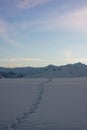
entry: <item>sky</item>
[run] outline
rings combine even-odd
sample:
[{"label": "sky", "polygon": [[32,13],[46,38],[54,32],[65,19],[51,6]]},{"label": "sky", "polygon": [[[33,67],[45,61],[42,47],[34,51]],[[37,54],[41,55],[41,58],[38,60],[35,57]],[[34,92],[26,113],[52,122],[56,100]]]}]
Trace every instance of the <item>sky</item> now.
[{"label": "sky", "polygon": [[61,65],[74,63],[79,62],[81,62],[87,64],[87,0],[0,0],[0,66],[7,67],[19,67],[28,66],[39,67],[46,66],[50,64],[57,65],[57,66]]}]

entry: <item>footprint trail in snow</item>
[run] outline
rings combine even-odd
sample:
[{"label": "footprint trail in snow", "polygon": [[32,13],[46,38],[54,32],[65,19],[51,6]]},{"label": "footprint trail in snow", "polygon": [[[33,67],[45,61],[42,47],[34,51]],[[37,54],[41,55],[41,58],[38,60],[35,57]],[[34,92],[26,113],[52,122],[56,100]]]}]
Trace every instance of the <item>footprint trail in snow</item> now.
[{"label": "footprint trail in snow", "polygon": [[35,100],[32,104],[31,107],[27,108],[27,110],[25,111],[17,117],[14,121],[10,122],[8,126],[7,125],[7,129],[4,130],[15,130],[21,125],[24,120],[28,118],[31,114],[33,114],[41,102],[43,94],[44,94],[44,88],[45,84],[47,84],[51,82],[53,80],[50,79],[46,81],[45,81],[40,84],[39,92]]}]

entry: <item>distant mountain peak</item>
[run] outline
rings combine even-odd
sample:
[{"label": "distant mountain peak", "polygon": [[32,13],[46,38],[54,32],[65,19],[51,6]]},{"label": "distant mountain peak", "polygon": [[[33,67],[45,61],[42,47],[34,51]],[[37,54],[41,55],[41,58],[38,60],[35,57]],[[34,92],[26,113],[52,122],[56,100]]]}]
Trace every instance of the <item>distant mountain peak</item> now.
[{"label": "distant mountain peak", "polygon": [[1,67],[0,70],[0,77],[3,78],[1,77],[10,78],[23,78],[21,77],[26,78],[41,78],[41,77],[45,78],[49,78],[52,77],[50,78],[61,77],[61,78],[64,77],[62,78],[66,77],[64,78],[69,77],[67,78],[72,77],[87,77],[87,65],[83,64],[80,62],[77,63],[64,65],[62,66],[56,66],[51,64],[45,67],[37,67],[39,68],[31,67],[27,67],[11,68],[5,68]]},{"label": "distant mountain peak", "polygon": [[85,65],[83,63],[79,62],[75,63],[73,64],[75,65]]},{"label": "distant mountain peak", "polygon": [[49,65],[45,67],[50,68],[56,67],[55,66],[55,65],[49,64]]},{"label": "distant mountain peak", "polygon": [[80,67],[79,66],[81,67],[82,66],[87,66],[87,65],[84,64],[80,62],[78,62],[72,65]]}]

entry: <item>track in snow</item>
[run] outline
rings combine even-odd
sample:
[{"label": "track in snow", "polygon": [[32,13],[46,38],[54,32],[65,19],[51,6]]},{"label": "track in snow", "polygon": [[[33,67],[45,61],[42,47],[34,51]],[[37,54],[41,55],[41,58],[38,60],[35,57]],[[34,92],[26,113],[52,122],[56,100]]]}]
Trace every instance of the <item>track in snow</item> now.
[{"label": "track in snow", "polygon": [[53,80],[50,79],[46,81],[45,81],[40,84],[39,92],[36,98],[36,99],[32,104],[30,108],[26,108],[28,109],[21,114],[17,116],[17,117],[14,121],[10,122],[6,129],[3,130],[15,130],[21,125],[23,121],[29,117],[30,115],[34,113],[41,102],[43,94],[44,94],[44,88],[45,84],[47,84]]}]

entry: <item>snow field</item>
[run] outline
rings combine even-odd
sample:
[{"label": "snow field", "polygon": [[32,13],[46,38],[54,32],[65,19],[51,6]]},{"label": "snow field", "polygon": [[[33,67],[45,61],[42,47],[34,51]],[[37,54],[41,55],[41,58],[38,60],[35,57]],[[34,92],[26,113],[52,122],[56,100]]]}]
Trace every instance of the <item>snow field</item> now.
[{"label": "snow field", "polygon": [[[40,90],[39,89],[40,84],[43,80],[42,78],[42,81],[38,79],[37,80],[27,79],[10,79],[12,80],[8,79],[9,80],[4,79],[2,80],[0,80],[0,105],[1,103],[0,108],[0,126],[2,126],[2,121],[4,126],[4,123],[6,123],[6,128],[7,126],[9,130],[10,130],[10,125],[14,125],[14,121],[16,123],[18,120],[20,123],[20,119],[23,118],[24,118],[26,111],[28,111],[31,107],[34,102],[35,102],[37,95]],[[4,127],[3,129],[5,129]]]},{"label": "snow field", "polygon": [[87,130],[87,100],[86,102],[87,96],[87,78],[57,78],[53,79],[11,79],[5,80],[7,79],[0,80],[0,126],[0,130]]}]

